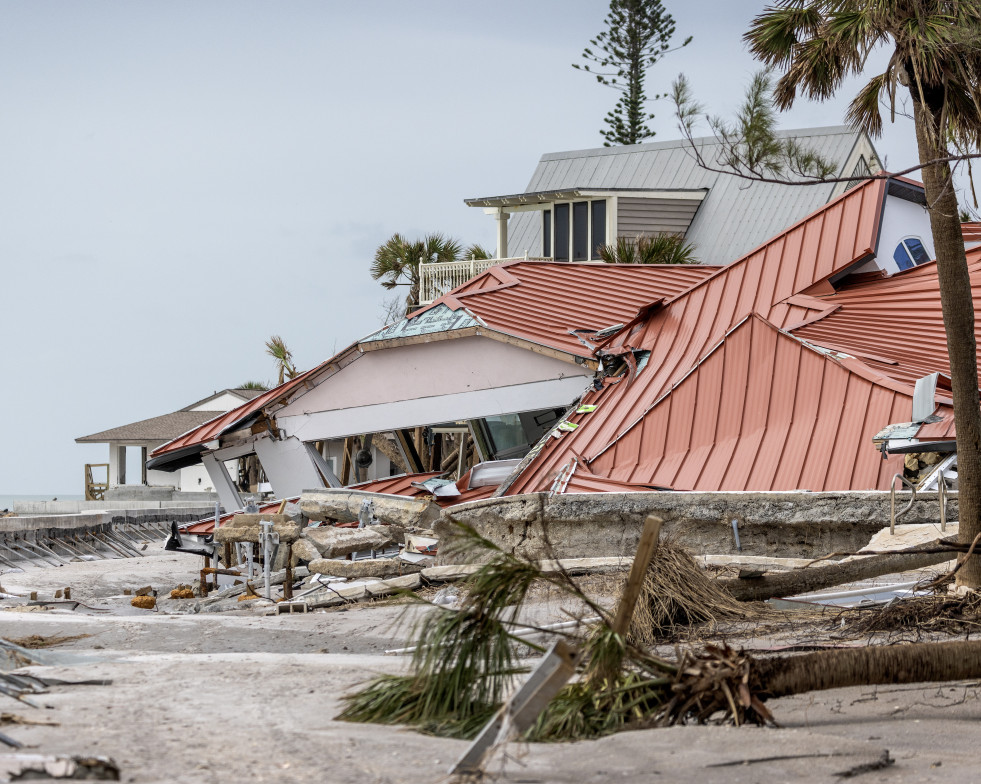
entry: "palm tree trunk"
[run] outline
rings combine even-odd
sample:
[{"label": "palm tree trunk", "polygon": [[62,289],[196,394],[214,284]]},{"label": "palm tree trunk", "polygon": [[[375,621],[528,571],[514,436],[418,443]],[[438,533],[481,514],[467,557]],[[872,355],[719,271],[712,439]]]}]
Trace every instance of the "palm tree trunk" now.
[{"label": "palm tree trunk", "polygon": [[763,696],[769,699],[812,691],[866,685],[955,681],[981,677],[981,641],[956,641],[952,642],[872,647],[835,651],[824,651],[796,656],[756,660],[753,665]]},{"label": "palm tree trunk", "polygon": [[742,601],[763,601],[777,597],[791,597],[836,586],[889,574],[895,574],[928,567],[949,560],[954,556],[951,552],[918,552],[924,550],[938,549],[935,543],[927,543],[886,555],[875,555],[828,565],[805,568],[753,578],[735,578],[715,581],[736,599]]},{"label": "palm tree trunk", "polygon": [[[937,265],[938,278],[950,366],[957,435],[959,526],[959,542],[970,544],[981,530],[981,403],[979,397],[973,295],[960,223],[958,206],[949,164],[943,163],[924,167],[923,175]],[[943,95],[934,96],[931,90],[926,91],[927,104],[920,103],[917,87],[910,85],[920,163],[947,156],[940,121]],[[957,584],[976,589],[981,587],[981,558],[973,555],[958,573]]]}]

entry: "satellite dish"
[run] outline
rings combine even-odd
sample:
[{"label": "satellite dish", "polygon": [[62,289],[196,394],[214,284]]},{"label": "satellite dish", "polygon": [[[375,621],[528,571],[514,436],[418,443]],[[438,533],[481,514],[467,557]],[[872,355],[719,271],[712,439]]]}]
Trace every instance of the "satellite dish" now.
[{"label": "satellite dish", "polygon": [[372,464],[373,458],[371,451],[367,449],[360,449],[355,456],[355,463],[358,468],[366,468]]}]

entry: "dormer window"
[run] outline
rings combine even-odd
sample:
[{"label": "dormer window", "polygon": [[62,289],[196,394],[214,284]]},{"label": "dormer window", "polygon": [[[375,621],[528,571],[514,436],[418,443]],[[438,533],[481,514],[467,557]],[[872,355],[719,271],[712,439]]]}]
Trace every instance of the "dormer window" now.
[{"label": "dormer window", "polygon": [[893,257],[900,271],[906,270],[930,261],[929,255],[926,250],[921,238],[914,236],[910,236],[901,240],[894,250]]}]

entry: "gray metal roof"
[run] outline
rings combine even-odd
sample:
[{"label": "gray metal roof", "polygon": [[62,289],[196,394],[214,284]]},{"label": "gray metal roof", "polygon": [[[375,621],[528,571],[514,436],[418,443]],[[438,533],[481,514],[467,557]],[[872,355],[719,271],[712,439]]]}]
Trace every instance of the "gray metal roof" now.
[{"label": "gray metal roof", "polygon": [[[732,262],[779,232],[800,220],[827,202],[835,191],[835,184],[792,186],[752,182],[730,175],[712,172],[699,168],[686,140],[545,154],[541,159],[526,189],[528,193],[577,189],[621,188],[655,190],[708,188],[709,192],[699,207],[685,237],[696,245],[697,257],[701,263],[720,265]],[[783,131],[781,136],[793,136],[826,159],[840,162],[841,170],[864,133],[843,126]],[[509,252],[513,255],[541,253],[541,215],[537,212],[520,212],[512,215],[509,224]],[[707,161],[713,161],[718,144],[714,137],[695,139]]]}]

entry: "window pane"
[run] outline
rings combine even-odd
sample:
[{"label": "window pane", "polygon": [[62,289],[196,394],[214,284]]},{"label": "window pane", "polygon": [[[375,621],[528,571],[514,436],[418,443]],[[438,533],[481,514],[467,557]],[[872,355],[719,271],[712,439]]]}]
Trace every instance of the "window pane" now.
[{"label": "window pane", "polygon": [[554,259],[558,261],[569,261],[569,204],[556,204],[554,207]]},{"label": "window pane", "polygon": [[913,263],[908,253],[904,244],[901,241],[894,251],[893,257],[898,266],[901,271],[909,269],[913,267]]},{"label": "window pane", "polygon": [[543,213],[543,226],[542,230],[543,242],[543,256],[547,258],[551,256],[551,211],[546,209]]},{"label": "window pane", "polygon": [[919,238],[911,237],[903,240],[915,264],[918,265],[928,262],[930,259],[922,243]]},{"label": "window pane", "polygon": [[573,204],[573,261],[584,261],[589,259],[589,243],[588,234],[589,230],[588,215],[588,202],[578,202]]},{"label": "window pane", "polygon": [[591,256],[595,259],[600,259],[600,250],[606,243],[606,202],[602,200],[591,202],[591,217],[592,237],[591,248],[592,252]]}]

